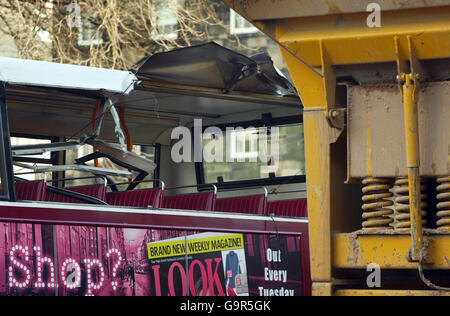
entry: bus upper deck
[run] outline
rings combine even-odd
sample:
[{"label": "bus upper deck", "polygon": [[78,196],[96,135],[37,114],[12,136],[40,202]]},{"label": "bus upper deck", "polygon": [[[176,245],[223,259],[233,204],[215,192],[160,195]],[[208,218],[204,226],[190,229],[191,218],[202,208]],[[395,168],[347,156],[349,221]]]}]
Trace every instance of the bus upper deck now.
[{"label": "bus upper deck", "polygon": [[[13,59],[0,59],[1,89],[1,166],[2,198],[0,202],[0,220],[9,225],[33,225],[33,240],[43,238],[46,227],[96,227],[96,237],[87,236],[87,242],[96,244],[94,257],[101,258],[99,230],[105,229],[106,244],[112,243],[110,229],[123,229],[122,233],[141,231],[147,237],[140,239],[118,238],[120,247],[112,249],[127,255],[128,265],[145,272],[152,243],[183,238],[205,237],[212,242],[224,234],[244,234],[248,240],[241,246],[247,259],[254,250],[248,248],[252,236],[266,236],[269,244],[282,237],[285,254],[301,252],[301,260],[296,268],[299,272],[298,281],[292,280],[292,287],[303,286],[295,295],[309,294],[309,259],[305,182],[301,130],[302,118],[301,105],[294,89],[287,79],[278,72],[268,57],[261,55],[249,58],[211,43],[151,56],[136,73]],[[248,271],[250,281],[260,285],[241,293],[254,295],[292,293],[262,287],[264,275],[250,277],[252,272]],[[53,251],[58,262],[57,228],[53,229],[53,246],[41,246],[48,254]],[[8,284],[3,290],[0,277],[0,292],[16,295],[20,282]],[[20,229],[7,226],[5,236],[17,229],[15,236],[0,241],[13,243]],[[79,250],[79,260],[95,266],[87,257],[93,256]],[[100,294],[99,280],[94,287],[87,286],[87,294]],[[188,295],[199,291],[196,287],[170,294]],[[233,278],[231,293],[239,292]],[[266,260],[272,257],[272,248],[268,246]],[[20,271],[8,280],[19,279]],[[133,251],[132,243],[142,243]],[[152,295],[160,294],[154,285]],[[36,224],[41,233],[36,239]],[[108,257],[112,253],[104,251],[103,258]],[[24,281],[29,291],[36,291]]]}]

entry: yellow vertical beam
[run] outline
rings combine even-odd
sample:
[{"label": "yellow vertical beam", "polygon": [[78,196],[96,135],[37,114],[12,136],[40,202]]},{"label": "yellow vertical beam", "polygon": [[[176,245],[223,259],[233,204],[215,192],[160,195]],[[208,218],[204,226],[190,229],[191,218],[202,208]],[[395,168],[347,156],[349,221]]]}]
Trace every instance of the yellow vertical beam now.
[{"label": "yellow vertical beam", "polygon": [[412,240],[411,259],[416,262],[420,260],[420,252],[422,248],[423,242],[422,213],[421,204],[422,204],[421,197],[420,162],[419,121],[419,116],[417,104],[415,101],[415,86],[413,82],[411,73],[403,76],[406,78],[403,87],[404,111],[405,121],[406,148],[409,183],[410,208],[411,220],[411,236]]},{"label": "yellow vertical beam", "polygon": [[[327,111],[328,107],[327,100],[334,99],[334,96],[327,95],[330,91],[325,89],[326,79],[296,58],[292,54],[281,48],[286,62],[298,90],[304,106],[304,127],[308,198],[309,219],[310,231],[311,273],[314,295],[331,295],[332,270],[331,253],[331,192],[330,188],[331,172],[331,144],[336,141],[337,134],[336,129],[331,127],[327,118]],[[317,47],[319,53],[324,50]]]},{"label": "yellow vertical beam", "polygon": [[309,220],[310,229],[309,231],[310,245],[313,245],[310,250],[311,254],[311,274],[313,283],[320,282],[331,282],[331,222],[330,218],[331,210],[330,187],[330,147],[329,132],[330,126],[322,110],[315,110],[309,111],[305,108],[304,117],[305,151],[307,176]]}]

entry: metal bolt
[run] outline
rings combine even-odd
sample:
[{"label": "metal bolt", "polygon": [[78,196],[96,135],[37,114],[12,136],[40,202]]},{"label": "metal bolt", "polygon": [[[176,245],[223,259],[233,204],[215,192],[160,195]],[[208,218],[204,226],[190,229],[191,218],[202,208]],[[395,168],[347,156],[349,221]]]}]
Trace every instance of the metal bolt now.
[{"label": "metal bolt", "polygon": [[335,118],[339,116],[339,111],[335,110],[334,109],[331,113],[331,115],[334,119]]},{"label": "metal bolt", "polygon": [[396,76],[396,80],[400,82],[404,82],[406,78],[405,74],[403,73],[401,74],[400,74]]}]

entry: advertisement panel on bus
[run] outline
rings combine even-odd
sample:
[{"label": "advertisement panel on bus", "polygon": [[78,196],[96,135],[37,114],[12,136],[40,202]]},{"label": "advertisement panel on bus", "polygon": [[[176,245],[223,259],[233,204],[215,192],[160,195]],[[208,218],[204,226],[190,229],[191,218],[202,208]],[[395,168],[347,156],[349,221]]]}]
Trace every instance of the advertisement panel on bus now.
[{"label": "advertisement panel on bus", "polygon": [[303,287],[300,240],[299,236],[275,236],[252,234],[220,233],[204,233],[188,231],[148,229],[129,229],[109,227],[45,225],[18,223],[0,223],[0,253],[4,254],[4,259],[0,261],[0,295],[31,296],[35,295],[56,296],[255,296],[302,296]]}]

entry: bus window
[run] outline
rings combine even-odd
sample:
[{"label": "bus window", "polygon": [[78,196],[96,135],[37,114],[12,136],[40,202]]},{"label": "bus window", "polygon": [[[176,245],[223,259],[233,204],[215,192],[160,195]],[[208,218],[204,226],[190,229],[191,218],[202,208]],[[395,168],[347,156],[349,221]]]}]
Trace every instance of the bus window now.
[{"label": "bus window", "polygon": [[[35,155],[30,155],[22,157],[14,157],[14,162],[31,163],[35,166],[49,166],[57,164],[57,158],[55,153],[46,152],[48,153],[44,153]],[[29,136],[17,135],[12,134],[10,140],[12,147],[16,146],[49,144],[53,142],[51,138],[37,138],[33,136]],[[41,180],[45,180],[45,174],[41,173],[33,173],[28,169],[17,165],[13,165],[14,174],[22,179],[29,181]],[[50,173],[47,174],[47,180],[52,178]]]},{"label": "bus window", "polygon": [[[5,176],[4,168],[1,168],[0,171],[0,199],[3,200],[8,198],[5,186],[6,181]],[[2,158],[6,155],[4,155],[4,150],[3,146],[0,146],[0,155]],[[1,161],[1,162],[3,166],[3,161]]]},{"label": "bus window", "polygon": [[204,155],[208,155],[211,150],[213,156],[218,149],[224,155],[221,161],[216,154],[212,160],[205,157],[203,165],[204,179],[207,183],[248,182],[257,181],[263,179],[271,180],[276,179],[282,179],[288,177],[300,177],[305,175],[304,141],[303,134],[303,124],[290,124],[270,128],[262,127],[230,130],[228,133],[224,132],[224,136],[219,142],[220,145],[216,145],[215,150],[212,150],[211,142],[219,140],[216,138],[204,136]]},{"label": "bus window", "polygon": [[16,199],[14,187],[13,182],[12,161],[11,156],[11,148],[9,134],[9,123],[7,114],[6,101],[6,82],[0,82],[0,200],[14,200]]},{"label": "bus window", "polygon": [[[84,157],[93,153],[93,147],[88,145],[84,145],[75,150],[67,150],[65,159],[67,164],[75,164],[77,158]],[[132,152],[152,160],[157,163],[157,154],[154,146],[150,146],[134,145]],[[98,158],[98,167],[114,170],[126,170],[123,168],[114,163],[107,158]],[[91,184],[92,180],[78,179],[80,180],[71,180],[65,185],[78,186]],[[73,179],[79,177],[79,172],[69,170],[65,172],[64,178],[69,179]],[[139,185],[137,189],[153,188],[154,182],[144,182]],[[127,179],[115,177],[109,177],[115,183],[125,183]],[[88,161],[86,165],[95,166],[95,160]],[[148,175],[146,179],[156,179],[156,174]],[[118,188],[120,189],[126,189],[126,186]],[[96,181],[102,181],[99,177]],[[118,143],[114,145],[120,146]]]}]

